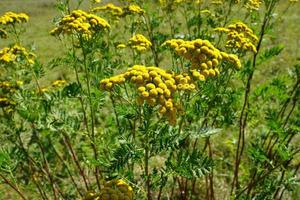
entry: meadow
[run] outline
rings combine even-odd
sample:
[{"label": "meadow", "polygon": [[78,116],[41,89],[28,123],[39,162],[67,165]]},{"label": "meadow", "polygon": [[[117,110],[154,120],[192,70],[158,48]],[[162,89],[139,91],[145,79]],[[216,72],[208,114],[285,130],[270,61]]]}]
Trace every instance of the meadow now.
[{"label": "meadow", "polygon": [[157,0],[150,1],[136,0],[103,1],[90,0],[0,0],[0,199],[41,199],[124,200],[177,199],[188,200],[209,199],[287,199],[296,200],[300,198],[300,137],[300,49],[299,2],[295,0]]}]

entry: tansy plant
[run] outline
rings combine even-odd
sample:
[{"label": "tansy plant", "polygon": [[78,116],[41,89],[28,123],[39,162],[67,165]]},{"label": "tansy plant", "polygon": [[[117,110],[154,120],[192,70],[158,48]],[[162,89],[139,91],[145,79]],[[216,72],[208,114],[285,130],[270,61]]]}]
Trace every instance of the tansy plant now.
[{"label": "tansy plant", "polygon": [[[0,42],[6,40],[5,46],[0,46],[0,196],[4,198],[39,199],[125,200],[200,199],[296,199],[300,191],[296,189],[299,173],[299,129],[300,109],[299,105],[300,71],[299,64],[291,55],[281,54],[288,46],[280,45],[277,27],[290,22],[283,17],[296,2],[291,0],[289,4],[280,0],[244,1],[231,0],[213,1],[168,0],[158,1],[125,0],[115,1],[87,1],[56,0],[56,7],[59,11],[46,35],[59,42],[64,49],[57,49],[58,55],[46,61],[39,58],[39,49],[28,45],[32,42],[22,34],[29,19],[28,14],[10,12],[0,13]],[[298,49],[288,49],[294,53]]]}]

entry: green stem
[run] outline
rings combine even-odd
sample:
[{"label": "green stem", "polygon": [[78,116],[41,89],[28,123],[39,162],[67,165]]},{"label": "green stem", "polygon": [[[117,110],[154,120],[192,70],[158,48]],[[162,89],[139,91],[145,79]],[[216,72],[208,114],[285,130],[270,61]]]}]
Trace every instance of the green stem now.
[{"label": "green stem", "polygon": [[[91,91],[91,87],[90,74],[88,68],[87,57],[87,53],[83,43],[83,38],[81,37],[79,38],[80,44],[80,45],[83,55],[83,62],[85,74],[86,83],[87,87],[89,104],[90,108],[91,126],[91,137],[90,135],[91,140],[91,144],[94,154],[94,158],[97,162],[98,158],[98,155],[96,146],[95,133],[95,123],[94,108],[92,100]],[[95,176],[98,188],[100,189],[101,188],[99,180],[99,168],[100,167],[96,166],[95,171]]]},{"label": "green stem", "polygon": [[54,152],[62,163],[66,169],[71,179],[71,181],[76,189],[80,196],[83,197],[82,193],[81,192],[78,187],[78,186],[75,181],[73,176],[67,164],[64,160],[62,156],[60,155],[58,151],[55,147],[51,140],[50,139],[50,143],[54,151]]},{"label": "green stem", "polygon": [[20,36],[15,26],[15,24],[12,24],[12,26],[13,32],[16,37],[16,42],[19,46],[21,44],[20,37]]},{"label": "green stem", "polygon": [[80,103],[83,114],[83,117],[84,123],[88,134],[89,132],[89,128],[87,116],[86,111],[84,107],[84,103],[82,95],[82,87],[81,82],[79,78],[79,74],[77,66],[76,52],[74,46],[75,46],[74,43],[74,39],[72,36],[71,40],[72,38],[72,55],[75,62],[73,64],[75,72],[76,79],[77,83],[80,87],[81,91],[79,97],[78,96]]},{"label": "green stem", "polygon": [[116,104],[114,99],[112,95],[112,93],[110,93],[110,98],[113,106],[113,110],[115,115],[117,125],[119,133],[121,133],[121,126],[120,125],[118,113],[116,109]]},{"label": "green stem", "polygon": [[145,154],[144,161],[144,171],[146,179],[146,181],[145,185],[147,193],[147,200],[151,200],[152,199],[151,194],[150,180],[149,167],[150,152],[149,147],[149,126],[151,115],[148,111],[146,113],[145,111],[145,107],[143,110],[144,120],[143,125],[144,123],[144,145],[143,143],[144,147]]},{"label": "green stem", "polygon": [[231,188],[231,194],[233,193],[234,189],[238,189],[239,187],[239,168],[244,150],[245,144],[245,134],[247,123],[248,114],[250,107],[250,103],[249,101],[252,82],[253,76],[257,66],[257,57],[260,51],[263,38],[265,34],[265,32],[269,24],[271,14],[275,7],[276,1],[277,0],[272,0],[265,14],[261,28],[259,39],[258,43],[256,47],[257,51],[258,52],[254,53],[252,64],[252,68],[248,76],[246,85],[245,90],[244,100],[242,110],[240,115],[239,124],[239,133],[237,146],[235,158],[234,173],[234,175]]},{"label": "green stem", "polygon": [[150,185],[149,168],[149,138],[148,131],[146,131],[145,134],[145,162],[144,160],[145,164],[145,171],[146,181],[147,197],[148,200],[151,200],[151,192]]},{"label": "green stem", "polygon": [[37,134],[39,133],[34,133],[36,134],[37,142],[38,145],[41,151],[43,160],[45,165],[45,170],[49,179],[53,193],[54,200],[57,200],[58,199],[57,192],[55,188],[55,185],[52,174],[51,175],[49,164],[45,156],[45,151],[43,147]]},{"label": "green stem", "polygon": [[16,191],[23,200],[27,200],[27,199],[21,191],[14,185],[4,176],[1,174],[0,173],[0,177],[3,179],[4,183],[5,183],[11,187],[12,189]]},{"label": "green stem", "polygon": [[68,136],[66,132],[63,131],[62,134],[64,138],[64,142],[69,150],[71,154],[72,158],[76,165],[78,169],[80,174],[83,179],[86,189],[87,190],[89,190],[89,188],[86,176],[85,175],[83,169],[82,169],[78,160],[78,158],[72,146]]},{"label": "green stem", "polygon": [[143,16],[144,21],[146,25],[146,27],[150,40],[151,44],[152,43],[151,47],[151,51],[152,53],[155,66],[159,67],[159,62],[157,49],[156,46],[156,42],[154,38],[153,32],[153,28],[150,23],[150,19],[148,18],[146,17],[148,16]]}]

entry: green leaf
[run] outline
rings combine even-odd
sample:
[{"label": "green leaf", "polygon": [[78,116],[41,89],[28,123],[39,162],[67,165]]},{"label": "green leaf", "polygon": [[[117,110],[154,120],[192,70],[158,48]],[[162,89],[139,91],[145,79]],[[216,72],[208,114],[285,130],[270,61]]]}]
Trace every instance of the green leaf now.
[{"label": "green leaf", "polygon": [[63,97],[64,96],[71,97],[77,97],[80,93],[81,90],[81,86],[74,82],[75,83],[72,83],[68,85],[65,87],[64,88],[62,92]]},{"label": "green leaf", "polygon": [[262,63],[267,61],[276,56],[280,54],[284,48],[284,46],[283,45],[280,45],[273,47],[265,50],[265,51],[260,54],[258,64],[262,64]]},{"label": "green leaf", "polygon": [[204,137],[209,137],[216,134],[220,133],[222,129],[218,128],[219,129],[208,129],[200,130],[200,136],[206,138]]},{"label": "green leaf", "polygon": [[137,146],[128,142],[124,139],[122,140],[120,140],[120,145],[113,153],[113,158],[111,159],[110,166],[109,168],[113,170],[119,170],[125,167],[125,165],[131,163],[135,161],[133,160],[139,160],[141,157],[142,159],[143,151],[142,149],[138,149]]},{"label": "green leaf", "polygon": [[170,173],[175,175],[178,176],[187,177],[185,178],[191,179],[197,177],[201,177],[209,173],[213,166],[213,160],[200,152],[194,151],[195,152],[191,153],[188,151],[180,151],[177,156],[170,156],[166,162],[167,170],[171,172]]}]

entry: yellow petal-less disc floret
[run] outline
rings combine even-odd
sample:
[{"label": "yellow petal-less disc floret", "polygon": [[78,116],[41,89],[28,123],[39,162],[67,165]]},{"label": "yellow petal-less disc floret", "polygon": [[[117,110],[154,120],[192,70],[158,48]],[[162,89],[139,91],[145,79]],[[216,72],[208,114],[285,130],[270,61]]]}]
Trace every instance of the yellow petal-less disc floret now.
[{"label": "yellow petal-less disc floret", "polygon": [[127,6],[123,9],[124,11],[124,15],[129,15],[134,14],[143,15],[145,13],[145,9],[144,11],[140,6],[132,4],[133,5],[129,5]]},{"label": "yellow petal-less disc floret", "polygon": [[152,43],[144,36],[140,34],[137,34],[133,36],[133,37],[129,39],[129,46],[135,50],[138,50],[136,51],[140,52],[144,51],[148,49],[152,46]]},{"label": "yellow petal-less disc floret", "polygon": [[117,180],[113,180],[108,182],[105,184],[104,183],[104,187],[100,193],[99,198],[100,196],[100,200],[105,200],[105,199],[109,200],[118,199],[125,199],[132,200],[133,198],[133,190],[131,186],[127,184],[124,180],[118,179]]},{"label": "yellow petal-less disc floret", "polygon": [[109,13],[114,16],[118,17],[122,16],[124,11],[123,10],[121,7],[117,6],[112,3],[108,3],[108,4],[102,6],[96,7],[91,10],[91,12],[105,12]]},{"label": "yellow petal-less disc floret", "polygon": [[[148,67],[141,65],[135,65],[122,74],[117,75],[107,79],[103,79],[100,83],[100,87],[105,90],[110,91],[117,85],[122,84],[127,81],[136,86],[137,98],[137,104],[141,105],[145,103],[153,107],[158,106],[159,113],[166,117],[170,123],[170,124],[175,125],[176,123],[177,105],[175,98],[176,93],[186,92],[190,92],[195,90],[196,86],[193,81],[187,73],[176,74],[169,72],[157,67]],[[123,81],[115,81],[120,79],[121,77]]]},{"label": "yellow petal-less disc floret", "polygon": [[235,48],[240,49],[244,51],[251,51],[255,53],[257,52],[255,44],[259,41],[257,37],[254,33],[252,29],[250,29],[247,25],[242,22],[238,22],[228,26],[227,28],[221,27],[215,29],[215,31],[226,33],[227,35],[226,47],[231,48]]},{"label": "yellow petal-less disc floret", "polygon": [[262,0],[248,0],[245,6],[245,7],[251,11],[255,10],[259,10],[260,7],[262,3]]},{"label": "yellow petal-less disc floret", "polygon": [[87,37],[87,38],[91,36],[95,33],[99,31],[106,30],[110,29],[110,26],[107,21],[102,18],[97,16],[97,15],[86,13],[85,11],[79,10],[73,10],[71,14],[64,16],[59,22],[57,26],[57,27],[50,31],[51,36],[52,35],[69,34],[75,34],[73,33],[81,34]]},{"label": "yellow petal-less disc floret", "polygon": [[132,187],[123,180],[121,179],[115,179],[117,180],[112,180],[105,183],[104,184],[101,188],[100,192],[98,193],[97,193],[93,191],[89,191],[84,195],[83,200],[133,200],[134,196],[133,190]]},{"label": "yellow petal-less disc floret", "polygon": [[36,56],[32,53],[27,51],[24,47],[17,45],[15,45],[11,47],[6,47],[2,49],[0,49],[0,65],[1,63],[8,64],[15,64],[15,63],[20,61],[21,60],[25,61],[28,64],[34,64],[34,60]]},{"label": "yellow petal-less disc floret", "polygon": [[[214,45],[207,40],[198,39],[190,41],[186,41],[181,39],[171,39],[163,43],[163,46],[167,46],[174,50],[179,55],[183,57],[191,62],[191,68],[189,72],[194,79],[203,81],[207,77],[213,77],[220,74],[220,70],[218,68],[219,64],[223,61],[228,61],[233,63],[238,68],[242,67],[241,66],[240,62],[237,56],[233,56],[221,51],[214,47]],[[181,85],[180,84],[180,88],[188,88]]]},{"label": "yellow petal-less disc floret", "polygon": [[66,80],[57,80],[53,82],[52,85],[53,87],[58,88],[63,86],[68,83],[67,82]]},{"label": "yellow petal-less disc floret", "polygon": [[8,25],[18,23],[23,23],[28,22],[29,18],[28,14],[22,13],[6,12],[4,15],[0,16],[0,25]]}]

